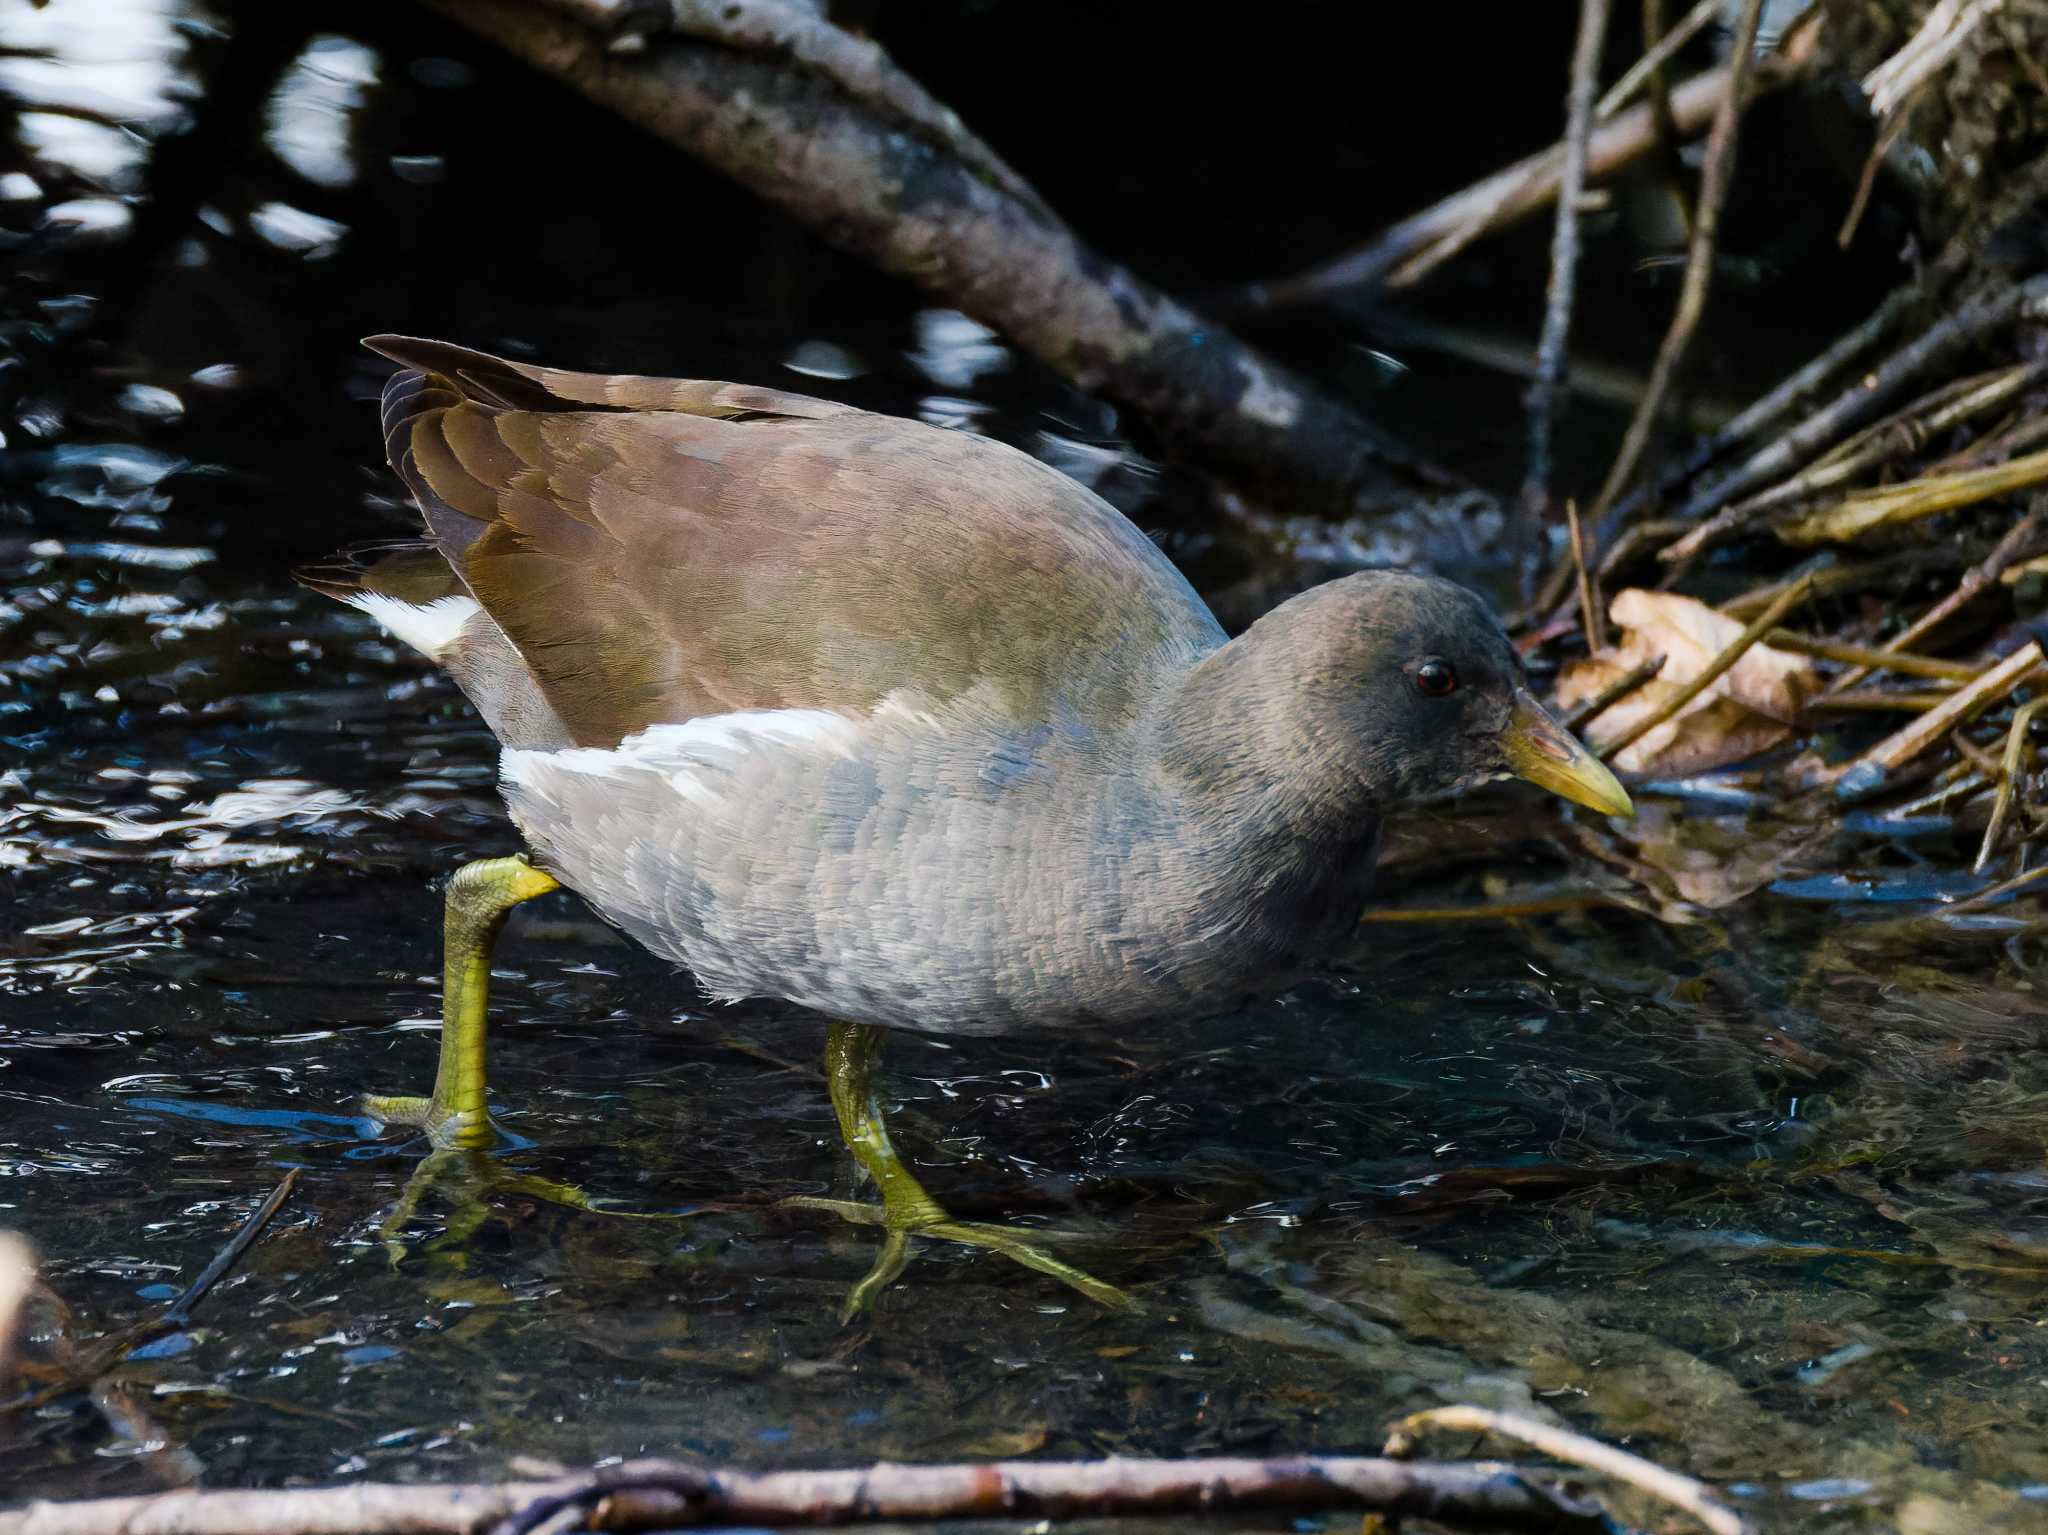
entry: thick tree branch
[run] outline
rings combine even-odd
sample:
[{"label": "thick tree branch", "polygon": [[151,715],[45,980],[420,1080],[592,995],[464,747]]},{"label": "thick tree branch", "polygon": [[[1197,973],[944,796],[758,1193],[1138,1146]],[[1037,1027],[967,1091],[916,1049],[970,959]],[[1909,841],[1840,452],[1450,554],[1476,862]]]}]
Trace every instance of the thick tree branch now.
[{"label": "thick tree branch", "polygon": [[1014,173],[992,171],[978,150],[961,157],[951,116],[919,93],[914,114],[899,112],[904,79],[869,45],[821,38],[815,17],[766,48],[763,15],[779,9],[773,0],[748,0],[727,39],[705,41],[726,14],[724,7],[691,7],[689,34],[634,28],[629,48],[576,16],[589,0],[564,8],[525,0],[425,0],[428,4],[750,188],[858,256],[919,283],[1006,335],[1075,383],[1134,409],[1170,448],[1249,487],[1307,509],[1347,513],[1384,509],[1414,499],[1419,484],[1363,420],[1208,321],[1085,247],[1039,201],[1013,193]]}]

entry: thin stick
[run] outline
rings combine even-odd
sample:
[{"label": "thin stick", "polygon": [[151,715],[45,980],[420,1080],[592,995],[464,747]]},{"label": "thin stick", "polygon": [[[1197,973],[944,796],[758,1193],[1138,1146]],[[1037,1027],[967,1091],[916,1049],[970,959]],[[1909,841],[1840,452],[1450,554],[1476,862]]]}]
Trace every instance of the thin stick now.
[{"label": "thin stick", "polygon": [[1963,901],[1944,907],[1937,915],[1944,918],[1979,911],[1999,903],[2022,890],[2032,887],[2044,878],[2048,878],[2048,865],[2041,865],[1994,885]]},{"label": "thin stick", "polygon": [[1658,655],[1638,664],[1617,678],[1569,714],[1564,721],[1565,728],[1576,733],[1622,700],[1636,691],[1659,673],[1667,660],[1666,656]]},{"label": "thin stick", "polygon": [[2012,321],[2029,300],[2048,296],[2048,277],[2038,277],[2016,287],[1999,288],[1968,303],[1938,321],[1808,417],[1772,438],[1769,444],[1712,483],[1698,490],[1673,515],[1675,520],[1700,524],[1659,557],[1665,561],[1683,561],[1740,526],[1740,518],[1719,509],[1758,486],[1777,483],[1841,434],[1866,422],[1919,374]]},{"label": "thin stick", "polygon": [[292,1168],[181,1295],[156,1321],[166,1329],[184,1326],[191,1311],[216,1283],[229,1272],[268,1226],[293,1191],[300,1176],[301,1169]]},{"label": "thin stick", "polygon": [[[2037,509],[2029,512],[2005,535],[1983,561],[1966,572],[1958,586],[1925,614],[1883,647],[1886,653],[1908,649],[1993,584],[2026,547],[2040,524],[2042,513]],[[1861,681],[1871,673],[1868,667],[1844,675],[1836,680],[1831,690],[1845,689]]]},{"label": "thin stick", "polygon": [[1881,788],[1889,776],[1960,726],[1997,703],[2027,681],[2044,665],[2040,647],[2030,641],[1910,724],[1873,746],[1861,757],[1833,773],[1836,797],[1845,801],[1860,799]]},{"label": "thin stick", "polygon": [[1609,1475],[1695,1517],[1715,1535],[1755,1535],[1754,1527],[1720,1501],[1706,1484],[1666,1469],[1633,1454],[1573,1432],[1516,1415],[1472,1406],[1452,1406],[1415,1413],[1394,1424],[1384,1452],[1391,1456],[1406,1453],[1418,1435],[1432,1428],[1495,1434],[1528,1445],[1560,1461]]},{"label": "thin stick", "polygon": [[1874,530],[1892,527],[2048,482],[2048,450],[2042,450],[1992,466],[1921,478],[1848,496],[1836,504],[1775,527],[1778,538],[1797,547],[1834,541],[1852,541]]},{"label": "thin stick", "polygon": [[788,1527],[972,1519],[1032,1520],[1083,1517],[1213,1515],[1239,1510],[1310,1512],[1346,1509],[1428,1519],[1458,1528],[1591,1535],[1613,1528],[1595,1503],[1553,1489],[1528,1472],[1497,1464],[1408,1463],[1383,1458],[1307,1456],[1272,1460],[1214,1458],[1177,1461],[1007,1462],[754,1472],[639,1460],[556,1481],[487,1485],[366,1483],[269,1491],[203,1490],[0,1510],[0,1535],[138,1535],[142,1530],[194,1535],[351,1535],[403,1531],[410,1535],[524,1535],[566,1515],[576,1527],[628,1532],[712,1526]]},{"label": "thin stick", "polygon": [[163,1312],[130,1325],[103,1339],[68,1363],[60,1378],[31,1394],[0,1405],[0,1410],[39,1407],[99,1378],[138,1347],[184,1326],[192,1309],[222,1277],[231,1270],[274,1217],[296,1185],[301,1170],[294,1168],[251,1214],[182,1295]]},{"label": "thin stick", "polygon": [[1433,923],[1452,921],[1505,921],[1591,909],[1624,906],[1624,902],[1609,893],[1595,891],[1568,891],[1465,906],[1433,907],[1396,907],[1367,909],[1360,922],[1376,924]]},{"label": "thin stick", "polygon": [[1579,221],[1586,176],[1587,144],[1592,122],[1593,98],[1611,0],[1582,0],[1571,66],[1564,156],[1551,249],[1551,262],[1535,374],[1524,398],[1528,414],[1528,462],[1519,500],[1520,569],[1525,602],[1532,593],[1537,533],[1548,509],[1552,437],[1557,393],[1566,372],[1571,317],[1580,244]]},{"label": "thin stick", "polygon": [[1575,567],[1582,622],[1586,642],[1590,651],[1597,653],[1606,648],[1607,638],[1604,620],[1590,571],[1584,533],[1575,499],[1567,499],[1567,517],[1572,557]]},{"label": "thin stick", "polygon": [[1821,695],[1809,701],[1806,707],[1813,710],[1834,711],[1864,711],[1924,713],[1945,701],[1953,694],[1922,691],[1859,689]]},{"label": "thin stick", "polygon": [[2048,697],[2031,699],[2015,711],[2004,750],[2001,775],[1993,809],[1972,872],[1981,875],[1989,865],[2015,800],[2029,730],[2034,720],[2048,703]]},{"label": "thin stick", "polygon": [[1809,577],[1786,589],[1699,673],[1617,739],[1596,749],[1603,761],[1612,758],[1673,717],[1715,681],[1728,671],[1793,609],[1808,598],[1812,584]]},{"label": "thin stick", "polygon": [[1620,452],[1589,514],[1597,526],[1635,475],[1643,459],[1664,402],[1705,309],[1710,287],[1721,214],[1733,176],[1741,117],[1755,65],[1755,47],[1764,0],[1743,0],[1730,55],[1728,88],[1718,108],[1709,137],[1685,277],[1678,302],[1643,397],[1630,424]]},{"label": "thin stick", "polygon": [[1957,681],[1968,681],[1980,674],[1984,667],[1966,663],[1815,638],[1784,629],[1776,629],[1766,636],[1767,643],[1776,648],[1828,660],[1907,675]]},{"label": "thin stick", "polygon": [[1657,79],[1665,65],[1712,21],[1721,9],[1720,0],[1699,0],[1681,21],[1643,54],[1601,97],[1595,108],[1595,119],[1605,122],[1627,105],[1647,81],[1654,92],[1659,88]]}]

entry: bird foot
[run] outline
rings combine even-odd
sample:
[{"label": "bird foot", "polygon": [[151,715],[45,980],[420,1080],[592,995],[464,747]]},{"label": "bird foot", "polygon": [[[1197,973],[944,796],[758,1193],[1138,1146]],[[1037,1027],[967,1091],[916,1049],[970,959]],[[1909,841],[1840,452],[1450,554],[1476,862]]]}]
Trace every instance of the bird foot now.
[{"label": "bird foot", "polygon": [[842,1324],[871,1308],[881,1291],[901,1275],[909,1263],[911,1236],[949,1241],[998,1253],[1025,1267],[1058,1280],[1098,1303],[1116,1310],[1136,1305],[1131,1295],[1054,1256],[1046,1247],[1083,1239],[1069,1233],[955,1220],[925,1197],[911,1208],[889,1203],[876,1205],[811,1196],[796,1196],[782,1201],[783,1206],[829,1213],[855,1224],[883,1226],[883,1247],[869,1273],[851,1291],[839,1315]]},{"label": "bird foot", "polygon": [[502,1137],[485,1110],[449,1110],[431,1097],[392,1095],[367,1095],[360,1101],[364,1114],[381,1124],[424,1130],[435,1149],[482,1149],[498,1144]]},{"label": "bird foot", "polygon": [[583,1212],[637,1220],[682,1220],[694,1212],[625,1210],[590,1195],[576,1185],[522,1172],[504,1165],[497,1157],[469,1146],[437,1146],[414,1169],[393,1208],[377,1229],[390,1264],[396,1268],[407,1253],[406,1230],[417,1217],[424,1198],[433,1193],[448,1210],[444,1229],[426,1245],[431,1249],[460,1248],[492,1214],[492,1201],[501,1196],[523,1197]]}]

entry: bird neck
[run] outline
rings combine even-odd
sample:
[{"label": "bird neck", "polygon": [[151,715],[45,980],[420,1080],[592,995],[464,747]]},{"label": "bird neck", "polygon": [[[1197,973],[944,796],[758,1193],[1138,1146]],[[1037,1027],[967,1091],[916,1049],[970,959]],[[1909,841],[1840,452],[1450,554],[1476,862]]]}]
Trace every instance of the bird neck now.
[{"label": "bird neck", "polygon": [[1176,807],[1184,841],[1197,852],[1202,881],[1213,895],[1247,911],[1257,908],[1265,921],[1315,929],[1349,926],[1367,901],[1384,809],[1359,769],[1359,751],[1303,691],[1300,653],[1283,628],[1264,621],[1196,662],[1164,702],[1157,739],[1158,772]]}]

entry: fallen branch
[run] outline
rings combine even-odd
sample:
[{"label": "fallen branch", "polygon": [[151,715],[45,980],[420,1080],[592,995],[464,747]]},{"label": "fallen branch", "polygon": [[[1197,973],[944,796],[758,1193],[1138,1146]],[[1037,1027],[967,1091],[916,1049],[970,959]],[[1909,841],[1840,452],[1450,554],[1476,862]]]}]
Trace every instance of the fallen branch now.
[{"label": "fallen branch", "polygon": [[1580,1434],[1512,1414],[1461,1405],[1418,1412],[1396,1423],[1385,1448],[1389,1456],[1411,1453],[1416,1435],[1433,1428],[1495,1434],[1516,1440],[1560,1460],[1612,1476],[1694,1516],[1716,1535],[1754,1535],[1754,1526],[1726,1507],[1704,1483],[1658,1466],[1648,1460]]},{"label": "fallen branch", "polygon": [[[1409,286],[1474,241],[1542,210],[1556,197],[1563,175],[1565,148],[1561,142],[1529,156],[1390,227],[1365,246],[1290,277],[1253,286],[1241,295],[1245,308],[1276,308],[1316,301],[1380,282],[1391,288]],[[1654,105],[1646,102],[1598,123],[1587,143],[1587,175],[1592,181],[1609,175],[1650,151],[1659,140]],[[1691,77],[1670,89],[1671,119],[1681,137],[1691,137],[1707,127],[1725,101],[1734,67],[1731,62]],[[1793,29],[1756,75],[1755,88],[1771,88],[1801,77],[1815,61],[1819,26],[1810,18]],[[1690,15],[1675,32],[1696,24]]]},{"label": "fallen branch", "polygon": [[772,202],[845,250],[918,283],[1000,332],[1078,385],[1127,405],[1183,456],[1294,504],[1352,515],[1413,501],[1422,487],[1397,466],[1395,449],[1353,413],[1205,319],[1086,248],[1022,183],[937,105],[915,88],[874,48],[772,0],[686,7],[687,32],[672,19],[624,8],[634,46],[622,49],[587,13],[622,9],[592,0],[422,0],[427,4]]},{"label": "fallen branch", "polygon": [[576,1528],[625,1531],[740,1525],[783,1527],[968,1518],[1039,1519],[1221,1513],[1238,1510],[1363,1510],[1395,1518],[1424,1518],[1455,1529],[1593,1535],[1612,1529],[1597,1505],[1555,1489],[1509,1465],[1416,1463],[1365,1457],[1302,1457],[1266,1460],[1220,1458],[1177,1461],[1012,1462],[753,1473],[717,1471],[676,1463],[633,1462],[558,1481],[476,1485],[359,1484],[274,1491],[191,1491],[63,1504],[37,1503],[0,1515],[0,1535],[441,1535],[525,1535],[568,1514]]}]

